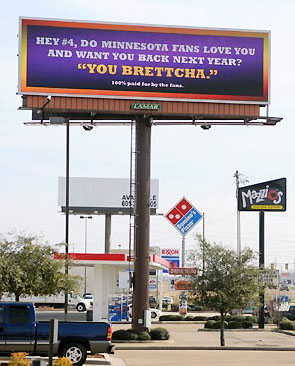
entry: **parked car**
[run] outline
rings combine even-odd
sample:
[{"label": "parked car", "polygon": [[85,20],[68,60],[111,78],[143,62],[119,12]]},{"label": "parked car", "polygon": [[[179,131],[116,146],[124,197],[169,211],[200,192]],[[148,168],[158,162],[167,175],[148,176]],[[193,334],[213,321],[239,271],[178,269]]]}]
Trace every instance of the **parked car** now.
[{"label": "parked car", "polygon": [[[36,322],[36,313],[34,305],[30,303],[1,302],[0,305],[0,355],[10,354],[13,352],[26,352],[31,355],[44,356],[48,356],[49,344],[49,322],[44,321],[40,322]],[[54,344],[53,351],[54,356],[69,358],[75,366],[80,366],[85,363],[88,351],[92,354],[101,353],[114,353],[114,346],[111,342],[112,333],[112,329],[110,324],[106,322],[68,322],[60,321],[58,324],[58,341]]]},{"label": "parked car", "polygon": [[285,304],[284,310],[280,311],[282,310],[279,311],[280,318],[286,317],[287,318],[290,320],[294,321],[295,319],[295,303],[288,303],[290,304]]},{"label": "parked car", "polygon": [[289,286],[286,284],[280,284],[279,286],[279,290],[282,291],[289,291]]},{"label": "parked car", "polygon": [[84,312],[84,311],[92,309],[93,305],[93,295],[89,293],[85,293],[82,298],[80,298],[76,306],[76,310],[79,312]]},{"label": "parked car", "polygon": [[243,314],[251,315],[255,315],[258,310],[256,310],[253,308],[246,308],[243,310]]},{"label": "parked car", "polygon": [[[149,309],[151,312],[151,318],[154,319],[161,316],[162,314],[161,310],[155,308],[151,308]],[[129,317],[132,318],[132,304],[130,304],[128,305],[129,309]]]}]

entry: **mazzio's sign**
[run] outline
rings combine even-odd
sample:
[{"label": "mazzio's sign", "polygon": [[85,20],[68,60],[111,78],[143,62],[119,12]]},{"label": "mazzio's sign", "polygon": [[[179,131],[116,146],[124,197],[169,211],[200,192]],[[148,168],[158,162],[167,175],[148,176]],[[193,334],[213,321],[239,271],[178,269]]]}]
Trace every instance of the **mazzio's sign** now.
[{"label": "mazzio's sign", "polygon": [[280,179],[274,180],[252,185],[247,186],[239,188],[238,193],[238,211],[286,211],[286,178],[282,178]]}]

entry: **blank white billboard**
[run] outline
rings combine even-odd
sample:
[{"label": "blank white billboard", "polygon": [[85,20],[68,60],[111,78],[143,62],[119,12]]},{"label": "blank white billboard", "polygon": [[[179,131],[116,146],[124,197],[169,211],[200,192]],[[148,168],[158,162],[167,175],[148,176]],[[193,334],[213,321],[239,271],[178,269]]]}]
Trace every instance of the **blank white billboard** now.
[{"label": "blank white billboard", "polygon": [[[69,185],[69,207],[90,207],[100,209],[100,208],[125,209],[130,207],[130,199],[131,201],[131,207],[134,207],[134,198],[130,196],[130,184],[128,178],[99,178],[77,177],[71,177]],[[159,179],[152,179],[151,184],[150,205],[152,209],[158,208],[159,188]],[[66,198],[65,189],[65,177],[58,177],[58,206],[64,207]]]}]

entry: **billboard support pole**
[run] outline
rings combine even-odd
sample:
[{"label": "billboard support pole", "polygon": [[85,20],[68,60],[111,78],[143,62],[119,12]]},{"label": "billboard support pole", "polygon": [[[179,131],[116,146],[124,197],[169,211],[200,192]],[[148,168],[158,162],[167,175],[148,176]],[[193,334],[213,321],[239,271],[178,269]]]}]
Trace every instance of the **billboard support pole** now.
[{"label": "billboard support pole", "polygon": [[144,311],[149,309],[149,251],[150,229],[150,170],[151,148],[151,122],[149,117],[139,115],[136,119],[136,188],[135,211],[135,252],[134,275],[133,307],[132,312],[132,329],[139,331],[145,330],[144,321]]},{"label": "billboard support pole", "polygon": [[185,267],[185,236],[183,236],[182,239],[182,267]]},{"label": "billboard support pole", "polygon": [[[264,217],[264,211],[260,211],[259,214],[259,266],[260,270],[264,270],[264,264],[265,260],[264,255],[264,230],[265,226]],[[264,289],[262,289],[259,296],[260,303],[259,316],[259,328],[263,329],[265,320],[264,317]]]},{"label": "billboard support pole", "polygon": [[110,253],[111,241],[111,214],[105,214],[105,253]]},{"label": "billboard support pole", "polygon": [[[69,273],[69,166],[70,144],[70,124],[68,119],[66,122],[66,195],[65,216],[65,274],[68,275]],[[67,320],[68,308],[68,289],[65,289],[65,299],[64,310],[65,320]]]}]

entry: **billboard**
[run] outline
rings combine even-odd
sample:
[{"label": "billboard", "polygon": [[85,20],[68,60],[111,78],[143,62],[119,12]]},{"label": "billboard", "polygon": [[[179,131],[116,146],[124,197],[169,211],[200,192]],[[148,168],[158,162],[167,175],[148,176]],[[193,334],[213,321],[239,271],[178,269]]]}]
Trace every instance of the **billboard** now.
[{"label": "billboard", "polygon": [[286,178],[282,178],[278,179],[264,182],[239,188],[238,193],[238,211],[286,211]]},{"label": "billboard", "polygon": [[[119,214],[129,213],[130,207],[134,208],[134,199],[133,195],[130,195],[130,180],[127,178],[102,178],[80,177],[70,177],[70,192],[69,203],[70,209],[74,211],[74,213],[86,213],[97,211],[97,213],[103,213],[107,212]],[[159,180],[155,179],[151,179],[150,202],[151,213],[155,213],[158,206],[159,192]],[[65,185],[66,181],[65,177],[58,177],[58,206],[64,207],[66,202]]]},{"label": "billboard", "polygon": [[20,18],[19,87],[19,94],[31,94],[136,99],[190,101],[216,101],[265,104],[269,103],[269,31],[215,29],[129,24],[117,24],[75,21]]}]

